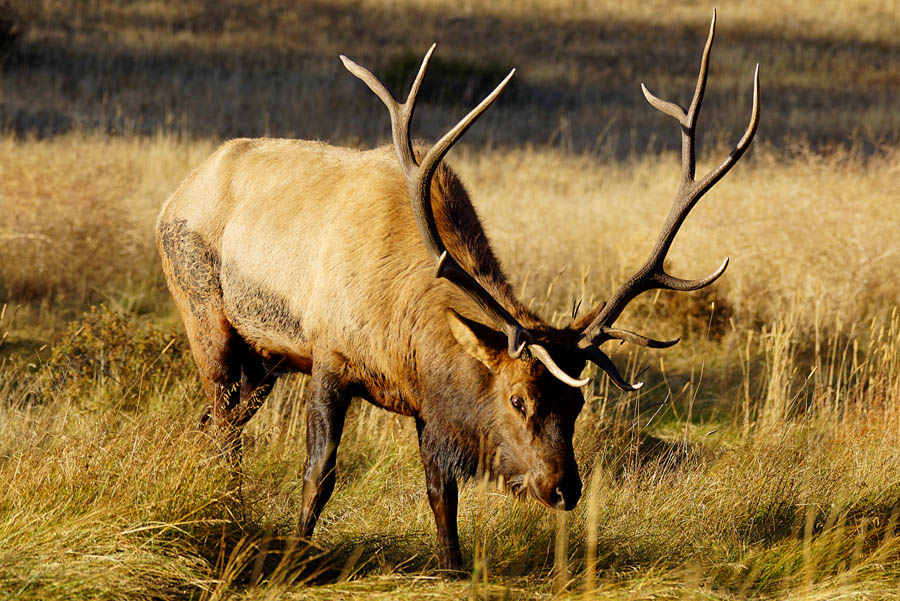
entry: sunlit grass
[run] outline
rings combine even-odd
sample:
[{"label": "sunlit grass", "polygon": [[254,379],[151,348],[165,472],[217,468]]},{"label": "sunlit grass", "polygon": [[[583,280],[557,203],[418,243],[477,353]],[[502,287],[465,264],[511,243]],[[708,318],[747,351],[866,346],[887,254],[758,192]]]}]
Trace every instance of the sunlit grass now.
[{"label": "sunlit grass", "polygon": [[[895,535],[900,504],[898,429],[900,321],[895,317],[888,329],[856,347],[855,369],[817,386],[808,381],[789,390],[770,386],[754,403],[748,430],[738,412],[692,426],[666,416],[663,427],[653,425],[654,410],[626,411],[605,420],[590,407],[580,419],[575,441],[587,487],[581,505],[571,514],[555,514],[497,493],[491,485],[475,482],[462,489],[460,527],[463,548],[474,570],[471,583],[435,581],[436,556],[413,428],[407,421],[363,404],[353,406],[340,455],[338,488],[312,545],[294,538],[303,452],[296,428],[302,421],[302,378],[283,382],[248,431],[242,490],[232,489],[227,469],[194,425],[200,407],[196,380],[183,376],[127,405],[117,403],[121,388],[108,384],[102,393],[108,409],[73,394],[82,382],[65,384],[53,399],[26,398],[16,389],[8,390],[3,408],[0,473],[6,485],[0,494],[0,588],[21,598],[249,598],[326,598],[339,592],[367,598],[509,594],[513,598],[637,595],[802,597],[823,598],[853,589],[877,596],[890,594],[900,577],[900,550]],[[779,376],[770,367],[748,384],[756,386]],[[23,378],[21,372],[5,371],[3,385]],[[812,358],[832,369],[828,351]],[[773,418],[769,405],[789,408]],[[648,446],[650,432],[663,438]]]},{"label": "sunlit grass", "polygon": [[[65,261],[15,244],[1,246],[8,302],[0,320],[0,591],[13,598],[367,598],[548,598],[742,597],[819,599],[854,593],[889,598],[900,580],[897,540],[900,379],[898,292],[894,284],[896,203],[888,183],[898,178],[896,155],[758,151],[697,206],[672,252],[671,270],[690,276],[707,271],[728,253],[733,265],[710,295],[647,296],[623,317],[631,325],[657,335],[684,335],[682,344],[667,351],[618,350],[619,361],[649,384],[640,394],[622,395],[598,377],[578,424],[574,445],[587,489],[578,509],[564,516],[509,498],[485,483],[472,482],[460,492],[460,534],[472,581],[446,582],[438,578],[436,548],[412,422],[361,403],[352,406],[339,457],[339,482],[313,542],[295,539],[304,452],[304,378],[284,379],[247,429],[241,491],[196,426],[203,400],[183,339],[174,346],[168,330],[178,324],[158,274],[150,234],[159,200],[213,145],[162,137],[120,139],[78,134],[45,141],[8,141],[0,146],[5,206],[20,207],[22,219],[2,222],[5,239],[25,239],[39,227],[51,227],[57,243],[89,266],[99,255],[77,256],[83,232],[96,232],[110,270],[68,269]],[[595,303],[644,258],[672,195],[678,162],[669,153],[620,163],[544,150],[483,153],[464,148],[451,158],[471,192],[499,255],[526,301],[554,322],[565,319],[574,298]],[[86,156],[105,176],[71,178]],[[124,316],[101,309],[80,317],[80,306],[106,301]],[[134,242],[122,253],[110,234]],[[40,279],[22,267],[40,264]],[[29,184],[40,169],[47,181]],[[75,203],[68,182],[79,186]]]}]

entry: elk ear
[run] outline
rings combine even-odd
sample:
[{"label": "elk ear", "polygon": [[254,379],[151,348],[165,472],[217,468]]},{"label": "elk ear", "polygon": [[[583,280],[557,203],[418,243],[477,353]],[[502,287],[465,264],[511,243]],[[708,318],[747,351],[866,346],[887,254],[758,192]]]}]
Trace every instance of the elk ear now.
[{"label": "elk ear", "polygon": [[456,340],[465,351],[494,372],[499,365],[500,356],[506,349],[505,335],[479,323],[463,317],[451,308],[446,308],[446,315],[451,332]]}]

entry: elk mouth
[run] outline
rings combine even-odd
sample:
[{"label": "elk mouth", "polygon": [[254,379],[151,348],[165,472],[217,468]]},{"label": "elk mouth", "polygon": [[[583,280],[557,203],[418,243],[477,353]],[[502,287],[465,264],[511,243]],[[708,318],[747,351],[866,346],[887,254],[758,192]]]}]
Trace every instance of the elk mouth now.
[{"label": "elk mouth", "polygon": [[574,504],[568,507],[560,486],[557,486],[551,494],[557,499],[555,503],[551,502],[537,487],[533,478],[529,478],[525,475],[517,475],[510,478],[506,483],[506,489],[511,495],[520,500],[530,497],[548,509],[559,510],[568,510],[574,507]]},{"label": "elk mouth", "polygon": [[541,504],[549,509],[558,510],[567,510],[573,507],[567,507],[566,501],[561,489],[558,485],[551,493],[556,499],[555,504],[551,499],[547,499],[534,485],[529,485],[529,489],[531,496]]},{"label": "elk mouth", "polygon": [[530,487],[525,486],[525,475],[517,475],[512,477],[507,481],[506,486],[507,491],[513,496],[521,500],[523,498],[527,495]]}]

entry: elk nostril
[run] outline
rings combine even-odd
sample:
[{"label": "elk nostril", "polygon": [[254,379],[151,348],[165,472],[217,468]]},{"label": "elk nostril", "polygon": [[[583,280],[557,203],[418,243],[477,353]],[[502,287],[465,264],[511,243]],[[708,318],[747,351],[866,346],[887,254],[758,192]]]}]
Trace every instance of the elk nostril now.
[{"label": "elk nostril", "polygon": [[558,509],[565,509],[565,500],[563,492],[560,486],[554,488],[551,499],[553,500],[553,505]]}]

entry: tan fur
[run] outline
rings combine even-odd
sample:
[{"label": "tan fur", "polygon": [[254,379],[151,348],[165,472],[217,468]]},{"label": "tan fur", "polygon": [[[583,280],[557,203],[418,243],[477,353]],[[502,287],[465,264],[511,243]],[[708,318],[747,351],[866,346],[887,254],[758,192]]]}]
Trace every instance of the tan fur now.
[{"label": "tan fur", "polygon": [[[158,226],[184,220],[186,229],[196,234],[219,256],[222,309],[229,324],[262,356],[284,357],[295,366],[310,366],[318,352],[340,353],[354,379],[379,381],[381,392],[391,391],[379,404],[408,415],[421,409],[408,384],[420,376],[412,350],[424,348],[412,341],[427,339],[436,357],[446,354],[448,345],[453,345],[443,312],[447,306],[484,323],[488,321],[476,306],[452,284],[434,277],[434,263],[426,252],[413,219],[405,184],[391,147],[360,151],[298,140],[242,139],[225,143],[184,181],[163,207]],[[449,249],[525,326],[540,327],[540,323],[515,299],[492,253],[465,190],[453,172],[442,166],[434,177],[432,197],[437,224]],[[292,328],[264,302],[248,302],[248,292],[258,290],[283,302],[290,317],[299,323]],[[188,305],[160,241],[167,278],[183,315]],[[186,325],[193,344],[198,335],[190,330],[210,325]]]}]

